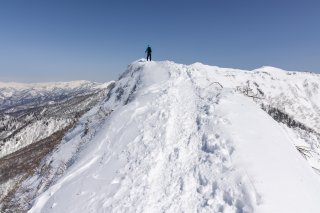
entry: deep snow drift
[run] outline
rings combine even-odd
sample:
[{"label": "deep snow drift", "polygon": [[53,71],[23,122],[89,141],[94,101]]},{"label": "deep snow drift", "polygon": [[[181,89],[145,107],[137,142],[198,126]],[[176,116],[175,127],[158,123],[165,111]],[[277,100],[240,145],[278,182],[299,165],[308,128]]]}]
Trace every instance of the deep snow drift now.
[{"label": "deep snow drift", "polygon": [[[50,168],[50,181],[39,172],[22,184],[25,189],[38,187],[30,212],[172,212],[232,212],[299,213],[303,212],[320,213],[320,178],[312,168],[319,166],[318,155],[319,140],[317,138],[320,128],[319,117],[319,76],[307,73],[287,72],[268,67],[253,71],[243,71],[206,66],[199,63],[187,66],[168,62],[146,62],[141,60],[131,64],[115,85],[103,102],[80,119],[79,125],[69,133],[56,151],[44,161],[43,167]],[[291,129],[286,123],[279,123],[266,112],[270,109],[277,108],[295,119]],[[295,147],[300,143],[312,151],[307,161]],[[314,135],[314,139],[308,139],[302,134],[309,131]],[[83,134],[85,121],[87,121],[87,134]],[[51,176],[59,171],[57,178]],[[261,108],[262,102],[264,107],[266,111]]]}]

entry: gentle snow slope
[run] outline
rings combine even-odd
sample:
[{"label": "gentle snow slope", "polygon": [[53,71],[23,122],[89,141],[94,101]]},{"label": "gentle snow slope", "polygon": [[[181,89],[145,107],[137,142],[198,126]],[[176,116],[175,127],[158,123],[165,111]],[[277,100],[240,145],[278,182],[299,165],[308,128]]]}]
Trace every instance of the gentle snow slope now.
[{"label": "gentle snow slope", "polygon": [[[274,120],[251,99],[234,90],[236,82],[241,86],[241,81],[234,78],[223,80],[228,74],[243,76],[252,74],[240,71],[228,70],[196,64],[188,66],[167,62],[145,62],[141,60],[130,65],[127,71],[116,84],[103,106],[104,111],[113,111],[101,127],[94,138],[74,157],[74,162],[60,179],[47,190],[38,196],[30,212],[196,212],[232,212],[299,213],[303,212],[320,213],[320,183],[319,178],[298,151],[282,126]],[[77,145],[76,139],[62,144],[49,160],[52,162],[67,161],[73,143]],[[224,87],[217,85],[218,80]],[[30,178],[30,184],[35,180]]]}]

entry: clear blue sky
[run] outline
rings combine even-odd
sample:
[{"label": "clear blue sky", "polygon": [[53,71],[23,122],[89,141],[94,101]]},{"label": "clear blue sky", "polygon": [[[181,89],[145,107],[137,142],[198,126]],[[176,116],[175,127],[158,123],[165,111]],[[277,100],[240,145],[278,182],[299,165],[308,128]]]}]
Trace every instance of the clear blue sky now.
[{"label": "clear blue sky", "polygon": [[63,81],[81,79],[102,82],[117,78],[132,61],[142,57],[147,44],[152,46],[154,60],[170,60],[187,64],[198,62],[225,67],[252,69],[266,65],[292,70],[302,70],[320,72],[320,1],[312,0],[173,0],[148,0],[10,0],[0,0],[0,81],[40,82],[47,81]]}]

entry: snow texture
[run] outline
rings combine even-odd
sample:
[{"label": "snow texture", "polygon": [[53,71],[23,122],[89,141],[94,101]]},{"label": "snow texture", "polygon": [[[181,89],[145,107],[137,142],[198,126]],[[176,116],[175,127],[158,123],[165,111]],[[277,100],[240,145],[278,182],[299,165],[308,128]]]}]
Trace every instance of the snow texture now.
[{"label": "snow texture", "polygon": [[[38,191],[29,213],[44,212],[184,212],[285,213],[320,212],[320,178],[312,168],[320,165],[316,154],[308,163],[296,148],[298,142],[318,153],[319,139],[309,140],[300,135],[301,131],[311,131],[316,136],[320,129],[319,116],[320,99],[319,88],[320,76],[308,73],[287,72],[274,68],[266,67],[252,71],[244,71],[207,66],[199,63],[186,66],[167,61],[161,62],[147,62],[140,60],[131,64],[115,85],[103,102],[80,119],[80,124],[68,134],[61,145],[45,162],[54,170],[62,165],[66,165],[64,171],[49,186]],[[287,123],[279,122],[260,105],[279,109],[300,124],[309,128],[291,128]],[[24,187],[36,187],[42,177],[37,174],[23,183]],[[90,137],[85,140],[81,139],[84,129],[82,124],[89,120]],[[97,116],[103,111],[106,117]]]}]

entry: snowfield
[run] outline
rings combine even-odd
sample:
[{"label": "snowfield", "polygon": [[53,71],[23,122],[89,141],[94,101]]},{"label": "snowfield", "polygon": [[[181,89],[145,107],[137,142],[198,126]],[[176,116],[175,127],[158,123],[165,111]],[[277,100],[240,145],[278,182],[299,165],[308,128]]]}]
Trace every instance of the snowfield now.
[{"label": "snowfield", "polygon": [[214,67],[201,64],[183,65],[167,61],[159,62],[147,62],[140,60],[131,64],[102,102],[82,117],[76,127],[69,132],[55,151],[44,159],[38,171],[23,183],[12,202],[21,203],[19,207],[32,213],[45,212],[69,213],[90,212],[184,212],[265,213],[320,213],[320,176],[316,173],[320,166],[319,154],[320,112],[320,76],[312,73],[288,72],[270,67],[266,67],[252,71],[246,71]]}]

